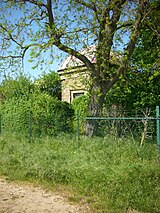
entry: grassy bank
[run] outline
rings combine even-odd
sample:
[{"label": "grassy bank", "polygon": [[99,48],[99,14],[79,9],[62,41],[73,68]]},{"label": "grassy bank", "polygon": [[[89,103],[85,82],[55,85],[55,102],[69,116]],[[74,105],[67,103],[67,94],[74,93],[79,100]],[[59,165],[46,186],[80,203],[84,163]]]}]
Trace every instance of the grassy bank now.
[{"label": "grassy bank", "polygon": [[97,139],[84,139],[81,142],[81,146],[78,148],[74,139],[63,137],[59,137],[52,139],[37,139],[30,143],[26,140],[20,137],[8,136],[0,136],[0,174],[5,175],[14,180],[23,180],[45,182],[49,184],[59,184],[71,189],[75,194],[74,200],[85,198],[90,205],[94,212],[115,212],[127,212],[127,209],[132,209],[144,212],[156,213],[160,212],[160,166],[158,162],[158,157],[156,147],[152,144],[147,144],[140,148],[139,145],[128,140],[114,140],[113,138]]}]

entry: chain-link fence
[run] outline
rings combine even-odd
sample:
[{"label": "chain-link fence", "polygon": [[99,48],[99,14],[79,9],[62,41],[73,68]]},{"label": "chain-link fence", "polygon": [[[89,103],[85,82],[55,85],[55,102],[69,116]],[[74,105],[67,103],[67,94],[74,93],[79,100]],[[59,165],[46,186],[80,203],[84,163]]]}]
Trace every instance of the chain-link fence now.
[{"label": "chain-link fence", "polygon": [[[51,116],[43,115],[37,115],[30,111],[25,112],[24,116],[15,114],[12,116],[8,113],[0,115],[0,133],[6,132],[19,134],[29,138],[30,141],[32,137],[54,136],[63,133],[68,133],[77,134],[78,142],[80,144],[80,136],[84,135],[85,131],[84,129],[86,122],[90,123],[97,123],[96,135],[100,137],[105,137],[112,136],[116,138],[128,138],[134,141],[139,141],[140,145],[142,145],[146,142],[155,143],[160,147],[160,118],[159,107],[157,106],[155,111],[140,117],[124,117],[125,113],[119,113],[112,111],[107,116],[95,117],[82,117],[79,112],[75,117],[72,112],[70,116],[68,113],[56,113]],[[122,116],[114,116],[118,114]]]},{"label": "chain-link fence", "polygon": [[29,111],[21,115],[15,114],[8,113],[2,114],[1,112],[0,119],[0,133],[13,133],[29,138],[30,141],[32,139],[31,138],[47,136],[55,136],[62,133],[73,133],[73,126],[74,114],[56,113],[53,112],[53,115],[51,115],[47,116],[47,112],[46,115],[38,115],[32,112],[33,111]]},{"label": "chain-link fence", "polygon": [[121,117],[114,117],[115,113],[113,113],[113,111],[111,116],[103,117],[105,116],[95,117],[81,117],[79,113],[77,111],[77,136],[79,143],[80,141],[80,136],[84,134],[85,134],[85,127],[86,123],[89,123],[89,125],[94,125],[96,122],[96,135],[99,136],[103,137],[112,136],[118,138],[129,138],[135,141],[139,141],[140,145],[142,145],[146,142],[157,143],[160,148],[160,124],[159,107],[157,106],[155,111],[154,112],[150,112],[145,114],[144,117],[124,117],[125,113],[121,113]]}]

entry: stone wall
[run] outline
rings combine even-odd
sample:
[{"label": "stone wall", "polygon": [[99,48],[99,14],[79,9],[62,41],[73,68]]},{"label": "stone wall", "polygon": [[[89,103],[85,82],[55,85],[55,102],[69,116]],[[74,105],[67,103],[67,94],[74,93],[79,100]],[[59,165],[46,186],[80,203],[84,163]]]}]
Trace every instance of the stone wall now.
[{"label": "stone wall", "polygon": [[78,70],[78,68],[70,70],[59,70],[58,72],[60,76],[62,84],[62,101],[67,101],[65,102],[71,103],[75,97],[76,97],[82,94],[86,94],[87,92],[87,82],[89,78],[89,74],[86,69],[87,68],[82,67],[80,68]]}]

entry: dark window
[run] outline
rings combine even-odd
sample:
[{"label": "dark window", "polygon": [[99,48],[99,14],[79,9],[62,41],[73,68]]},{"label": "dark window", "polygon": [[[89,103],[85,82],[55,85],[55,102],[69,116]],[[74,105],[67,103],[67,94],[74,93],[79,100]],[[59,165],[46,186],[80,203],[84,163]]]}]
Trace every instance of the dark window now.
[{"label": "dark window", "polygon": [[80,92],[78,93],[73,93],[73,99],[78,97],[85,94],[83,93],[85,92]]}]

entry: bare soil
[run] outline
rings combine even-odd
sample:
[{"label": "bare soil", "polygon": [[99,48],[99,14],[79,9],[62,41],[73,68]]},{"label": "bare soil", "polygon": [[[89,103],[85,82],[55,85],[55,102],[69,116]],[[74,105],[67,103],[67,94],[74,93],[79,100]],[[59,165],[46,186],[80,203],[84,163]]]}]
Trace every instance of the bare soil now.
[{"label": "bare soil", "polygon": [[44,189],[28,184],[21,184],[17,183],[9,182],[2,178],[1,180],[0,178],[0,213],[87,213],[89,212],[89,208],[85,205],[75,205],[70,203],[65,196],[62,195],[58,192],[45,191]]}]

